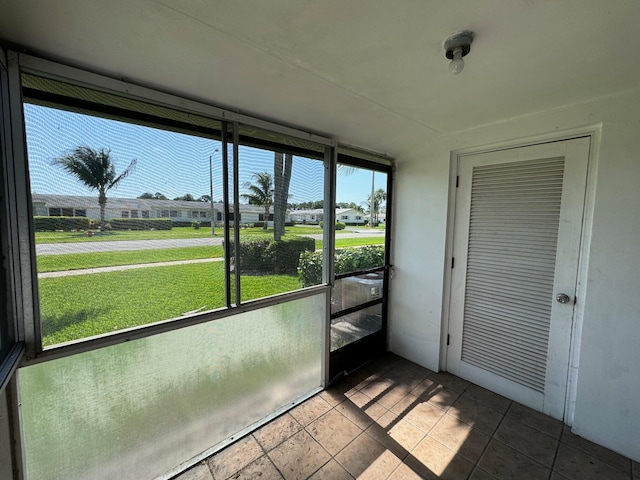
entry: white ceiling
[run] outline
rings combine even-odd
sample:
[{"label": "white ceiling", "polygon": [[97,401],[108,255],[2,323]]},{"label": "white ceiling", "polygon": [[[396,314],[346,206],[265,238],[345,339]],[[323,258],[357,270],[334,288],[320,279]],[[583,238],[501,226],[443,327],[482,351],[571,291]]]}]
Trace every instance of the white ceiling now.
[{"label": "white ceiling", "polygon": [[[400,157],[414,146],[436,136],[640,86],[639,36],[640,4],[637,0],[316,0],[221,1],[203,0],[0,0],[0,38],[54,59],[268,119],[331,136],[337,140]],[[471,29],[477,34],[463,74],[451,76],[441,44],[447,35],[461,29]]]}]

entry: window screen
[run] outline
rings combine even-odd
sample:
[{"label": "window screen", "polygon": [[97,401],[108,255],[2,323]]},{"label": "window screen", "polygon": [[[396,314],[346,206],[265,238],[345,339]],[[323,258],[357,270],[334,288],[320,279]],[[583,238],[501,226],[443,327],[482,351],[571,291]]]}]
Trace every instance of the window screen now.
[{"label": "window screen", "polygon": [[266,134],[253,130],[253,137],[241,136],[238,150],[239,200],[242,213],[239,269],[241,280],[242,299],[246,301],[264,296],[265,291],[280,293],[298,289],[312,284],[303,285],[299,268],[306,255],[313,253],[322,246],[322,230],[319,225],[306,225],[294,220],[292,213],[298,203],[317,201],[322,203],[324,194],[324,175],[323,152],[305,150],[289,145],[277,145],[264,141]]},{"label": "window screen", "polygon": [[321,282],[304,283],[298,269],[302,253],[322,248],[321,225],[297,225],[290,214],[295,203],[324,202],[324,147],[241,125],[235,135],[230,124],[225,124],[227,144],[223,145],[222,122],[29,75],[23,75],[25,98],[24,110],[35,233],[42,345],[48,347],[153,323],[235,306],[241,302],[292,291]]}]

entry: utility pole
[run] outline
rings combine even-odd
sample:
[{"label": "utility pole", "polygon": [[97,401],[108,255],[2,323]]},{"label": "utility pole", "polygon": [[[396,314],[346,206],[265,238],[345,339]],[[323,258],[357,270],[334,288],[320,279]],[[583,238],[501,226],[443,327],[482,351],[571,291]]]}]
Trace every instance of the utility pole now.
[{"label": "utility pole", "polygon": [[370,220],[369,227],[372,228],[374,227],[374,207],[375,201],[374,197],[375,189],[375,171],[372,171],[372,183],[371,187],[370,208]]}]

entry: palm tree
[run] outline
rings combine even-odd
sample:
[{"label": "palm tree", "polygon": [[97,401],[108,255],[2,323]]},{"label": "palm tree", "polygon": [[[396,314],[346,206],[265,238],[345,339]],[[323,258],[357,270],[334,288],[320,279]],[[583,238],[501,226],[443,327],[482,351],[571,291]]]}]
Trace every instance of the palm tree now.
[{"label": "palm tree", "polygon": [[61,157],[54,159],[52,164],[63,168],[66,172],[75,177],[91,189],[98,191],[98,201],[100,208],[100,226],[102,230],[105,225],[105,212],[107,201],[106,192],[115,187],[123,180],[134,170],[136,163],[135,159],[131,161],[129,165],[123,172],[116,176],[115,166],[110,155],[111,149],[104,149],[96,150],[86,146],[80,146]]},{"label": "palm tree", "polygon": [[267,231],[270,208],[273,205],[274,197],[273,178],[271,174],[267,172],[256,172],[252,176],[256,183],[246,182],[242,185],[252,193],[240,195],[251,204],[265,207],[264,208],[264,220],[263,229]]},{"label": "palm tree", "polygon": [[378,218],[380,209],[382,205],[386,200],[387,197],[384,189],[381,188],[373,192],[373,202],[371,202],[371,195],[369,195],[364,203],[367,207],[372,218],[372,223],[370,226],[372,227],[378,224]]}]

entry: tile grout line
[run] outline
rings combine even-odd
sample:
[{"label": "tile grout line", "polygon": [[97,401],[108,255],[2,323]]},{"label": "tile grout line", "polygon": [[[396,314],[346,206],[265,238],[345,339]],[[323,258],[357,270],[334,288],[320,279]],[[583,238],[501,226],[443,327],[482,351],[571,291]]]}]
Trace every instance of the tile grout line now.
[{"label": "tile grout line", "polygon": [[[483,459],[493,440],[500,441],[497,439],[495,439],[495,436],[511,408],[513,404],[513,401],[509,400],[509,404],[498,424],[495,429],[489,437],[488,441],[474,465],[474,467],[470,473],[471,476],[475,470],[478,469],[483,470],[479,465],[482,459]],[[488,474],[492,476],[490,477],[496,478],[492,474]]]},{"label": "tile grout line", "polygon": [[[262,444],[258,440],[254,435],[252,431],[251,436],[258,445],[263,453],[263,456],[271,463],[274,468],[280,475],[284,480],[285,478],[283,474],[278,467],[269,456],[268,453]],[[286,439],[281,442],[272,448],[272,450],[278,446],[286,440]],[[232,476],[236,474],[243,469],[238,470],[240,471],[233,473]],[[257,459],[249,464],[254,463]],[[247,467],[242,467],[245,468]]]},{"label": "tile grout line", "polygon": [[558,457],[560,447],[562,444],[562,439],[564,435],[564,423],[563,421],[563,426],[560,431],[560,435],[558,438],[557,445],[553,460],[551,467],[550,478],[555,470],[555,468]]},{"label": "tile grout line", "polygon": [[[576,445],[572,445],[568,443],[560,441],[558,445],[562,444],[568,449],[572,451],[576,452],[580,454],[594,459],[608,467],[616,471],[626,474],[627,472],[621,469],[616,465],[593,454]],[[631,480],[634,480],[633,475],[632,466],[633,464],[631,463],[630,471],[631,473]],[[631,462],[633,461],[627,457],[623,457]],[[562,439],[564,436],[564,428],[561,437]],[[593,444],[599,447],[606,448],[601,446],[597,444]],[[583,439],[591,443],[589,440]],[[569,431],[570,435],[573,433]],[[582,439],[582,437],[578,437]]]},{"label": "tile grout line", "polygon": [[[344,466],[335,458],[338,454],[344,450],[356,440],[362,434],[366,432],[335,408],[342,403],[347,400],[345,395],[345,399],[339,403],[331,407],[331,409],[318,417],[311,422],[307,425],[302,427],[305,432],[330,456],[330,459],[313,472],[306,478],[309,478],[314,475],[333,460],[342,468],[346,471],[349,476],[353,478]],[[324,448],[307,429],[307,427],[320,418],[326,415],[332,411],[334,409],[336,413],[344,417],[348,421],[354,424],[361,432],[355,438],[350,441],[334,455]]]}]

